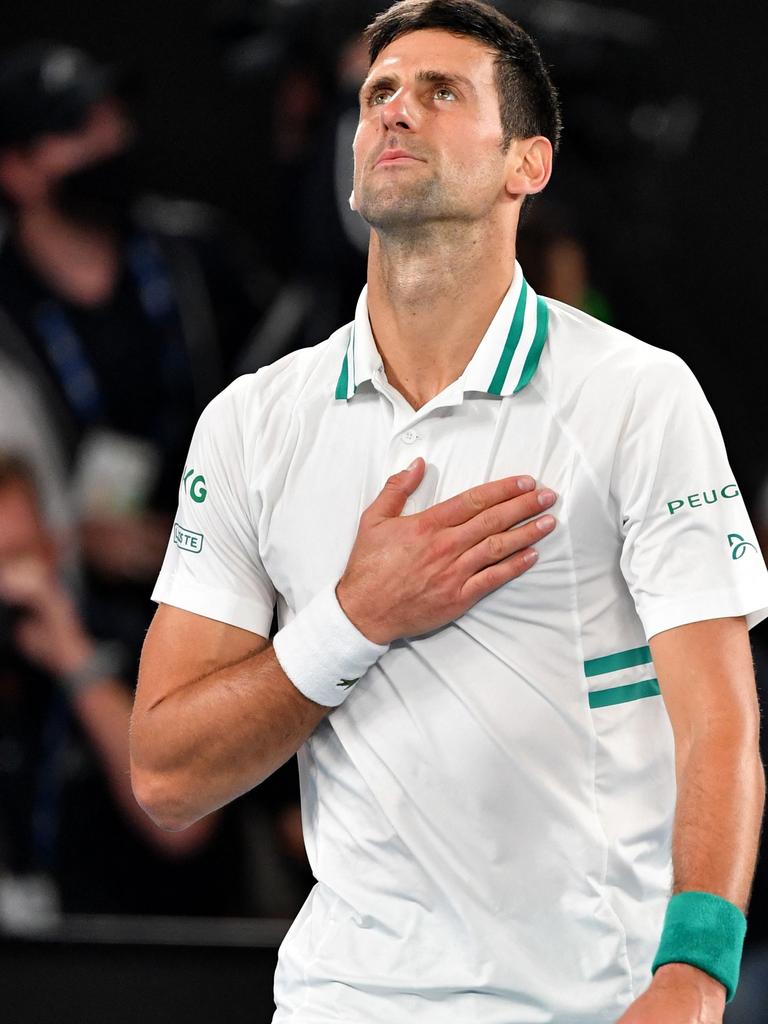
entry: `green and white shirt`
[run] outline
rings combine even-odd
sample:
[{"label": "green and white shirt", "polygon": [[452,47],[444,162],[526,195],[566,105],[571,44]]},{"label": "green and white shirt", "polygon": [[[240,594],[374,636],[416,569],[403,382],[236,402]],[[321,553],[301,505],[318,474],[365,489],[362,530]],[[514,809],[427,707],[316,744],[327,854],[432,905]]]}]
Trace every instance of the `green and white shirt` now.
[{"label": "green and white shirt", "polygon": [[768,576],[714,416],[691,372],[677,356],[641,342],[557,301],[536,298],[517,265],[509,291],[462,376],[416,412],[388,382],[371,332],[364,290],[353,322],[323,341],[236,381],[210,404],[198,423],[182,483],[178,519],[153,598],[267,636],[275,603],[282,626],[344,570],[362,513],[388,478],[421,454],[428,466],[404,513],[420,511],[477,483],[525,472],[558,492],[556,531],[538,544],[540,559],[530,571],[484,598],[458,620],[423,636],[397,641],[299,750],[305,840],[317,883],[280,948],[274,1023],[314,1024],[471,1021],[475,1024],[612,1024],[648,984],[671,882],[671,835],[675,800],[674,741],[647,644],[654,634],[694,620],[746,614],[750,626],[768,614]]}]

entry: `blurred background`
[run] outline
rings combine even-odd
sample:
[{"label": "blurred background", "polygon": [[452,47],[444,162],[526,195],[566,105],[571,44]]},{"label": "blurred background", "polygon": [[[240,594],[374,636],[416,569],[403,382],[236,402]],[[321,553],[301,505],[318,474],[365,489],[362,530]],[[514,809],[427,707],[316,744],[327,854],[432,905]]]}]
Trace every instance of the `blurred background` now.
[{"label": "blurred background", "polygon": [[[0,30],[0,1002],[13,1024],[187,1021],[269,1022],[276,947],[313,883],[302,844],[296,767],[292,761],[256,790],[182,833],[163,833],[135,806],[128,781],[128,722],[140,645],[153,610],[149,597],[171,526],[190,433],[203,405],[233,378],[319,340],[350,318],[364,278],[367,231],[348,209],[357,90],[367,67],[359,33],[385,0],[165,0],[160,4],[122,0],[35,1],[9,10]],[[498,1],[536,37],[562,96],[565,130],[553,182],[531,207],[520,230],[519,257],[535,291],[564,300],[685,359],[697,374],[719,418],[734,469],[768,553],[768,463],[762,316],[766,207],[764,192],[765,19],[757,3]],[[741,987],[726,1020],[756,1022],[768,1014],[768,865],[763,858],[755,881]],[[752,631],[761,696],[768,684],[768,628]]]}]

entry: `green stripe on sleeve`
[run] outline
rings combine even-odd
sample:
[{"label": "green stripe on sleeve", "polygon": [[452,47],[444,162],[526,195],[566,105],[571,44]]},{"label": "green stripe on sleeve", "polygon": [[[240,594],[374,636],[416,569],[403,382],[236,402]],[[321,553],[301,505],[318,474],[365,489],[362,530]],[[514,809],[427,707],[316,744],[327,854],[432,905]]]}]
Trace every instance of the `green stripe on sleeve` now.
[{"label": "green stripe on sleeve", "polygon": [[653,696],[661,695],[658,681],[656,678],[622,686],[613,687],[589,693],[589,706],[594,709],[618,704]]},{"label": "green stripe on sleeve", "polygon": [[621,670],[627,668],[650,663],[653,662],[649,646],[645,646],[589,660],[584,662],[585,676],[591,677]]}]

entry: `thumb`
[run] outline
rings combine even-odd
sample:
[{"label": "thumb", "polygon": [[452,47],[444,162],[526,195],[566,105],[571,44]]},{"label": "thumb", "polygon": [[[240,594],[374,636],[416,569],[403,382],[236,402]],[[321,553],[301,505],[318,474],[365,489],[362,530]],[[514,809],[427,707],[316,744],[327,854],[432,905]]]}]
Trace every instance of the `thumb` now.
[{"label": "thumb", "polygon": [[412,462],[406,469],[389,477],[380,493],[371,506],[371,510],[384,518],[396,517],[400,515],[408,497],[416,490],[423,478],[425,470],[425,461],[420,457]]}]

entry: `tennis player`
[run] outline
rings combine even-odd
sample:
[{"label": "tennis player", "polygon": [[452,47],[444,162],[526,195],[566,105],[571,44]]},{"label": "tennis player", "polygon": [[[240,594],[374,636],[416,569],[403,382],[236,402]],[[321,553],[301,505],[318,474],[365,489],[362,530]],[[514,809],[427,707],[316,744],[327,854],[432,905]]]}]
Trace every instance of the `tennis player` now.
[{"label": "tennis player", "polygon": [[[768,614],[768,577],[713,414],[689,368],[678,358],[533,292],[514,256],[522,203],[547,185],[560,128],[557,96],[535,44],[517,25],[478,0],[403,0],[381,14],[367,31],[372,66],[361,91],[352,203],[371,228],[368,279],[353,320],[326,340],[238,380],[213,401],[199,421],[182,478],[178,516],[154,597],[160,604],[145,644],[132,724],[133,787],[139,803],[163,828],[180,830],[253,787],[298,750],[306,847],[317,882],[281,946],[275,982],[276,1024],[545,1024],[717,1024],[736,987],[765,794],[748,628]],[[274,608],[279,629],[268,642]]]}]

